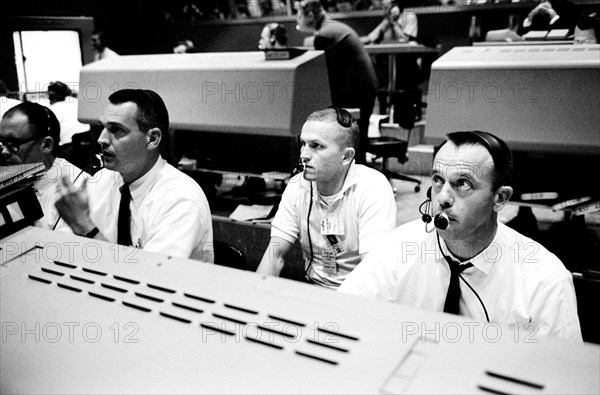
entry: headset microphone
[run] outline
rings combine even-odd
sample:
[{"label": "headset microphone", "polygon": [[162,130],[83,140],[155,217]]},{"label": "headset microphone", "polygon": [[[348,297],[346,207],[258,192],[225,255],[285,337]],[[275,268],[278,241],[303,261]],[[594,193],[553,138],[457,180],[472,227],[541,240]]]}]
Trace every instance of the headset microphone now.
[{"label": "headset microphone", "polygon": [[449,220],[448,216],[444,213],[439,213],[441,214],[436,215],[434,219],[434,223],[435,227],[441,230],[446,230],[449,226]]},{"label": "headset microphone", "polygon": [[290,178],[292,178],[298,174],[304,171],[304,167],[305,167],[303,160],[300,158],[299,158],[291,174]]},{"label": "headset microphone", "polygon": [[105,165],[103,153],[99,153],[94,155],[92,161],[91,165],[93,169],[98,170],[103,169]]},{"label": "headset microphone", "polygon": [[[449,226],[449,220],[448,216],[444,213],[437,214],[435,217],[432,217],[431,210],[431,186],[427,191],[427,200],[422,203],[419,207],[419,211],[422,215],[421,219],[426,225],[426,230],[428,233],[434,230],[427,230],[427,225],[433,221],[435,227],[441,230],[446,230]],[[423,205],[425,207],[423,210]]]}]

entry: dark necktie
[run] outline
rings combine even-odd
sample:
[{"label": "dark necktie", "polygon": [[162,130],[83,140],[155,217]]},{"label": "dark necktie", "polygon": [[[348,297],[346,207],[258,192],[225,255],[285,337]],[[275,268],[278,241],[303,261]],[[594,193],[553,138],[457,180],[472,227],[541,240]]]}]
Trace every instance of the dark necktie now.
[{"label": "dark necktie", "polygon": [[443,254],[450,268],[451,273],[449,286],[444,306],[444,312],[450,313],[458,315],[459,313],[459,302],[461,294],[460,285],[459,274],[468,268],[472,267],[474,265],[471,263],[463,264],[463,265],[444,254]]},{"label": "dark necktie", "polygon": [[125,183],[121,188],[121,196],[119,208],[118,223],[118,238],[117,240],[118,244],[129,246],[132,245],[132,242],[130,230],[130,219],[131,215],[130,210],[130,204],[131,196],[129,188],[129,184]]}]

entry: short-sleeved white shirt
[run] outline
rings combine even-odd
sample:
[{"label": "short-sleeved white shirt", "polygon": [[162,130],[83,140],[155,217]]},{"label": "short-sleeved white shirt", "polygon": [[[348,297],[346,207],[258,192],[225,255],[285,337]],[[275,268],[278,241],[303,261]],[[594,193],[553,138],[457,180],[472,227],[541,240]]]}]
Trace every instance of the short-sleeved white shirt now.
[{"label": "short-sleeved white shirt", "polygon": [[[176,257],[189,258],[210,262],[214,262],[212,222],[208,201],[199,185],[192,179],[169,164],[160,157],[154,167],[142,177],[130,184],[131,200],[130,206],[131,216],[131,235],[134,246],[146,250]],[[121,194],[120,189],[124,182],[120,174],[104,168],[97,173],[87,183],[92,221],[109,241],[116,242],[119,207]]]},{"label": "short-sleeved white shirt", "polygon": [[70,183],[74,185],[76,189],[80,188],[83,181],[89,175],[63,158],[56,158],[51,167],[47,169],[41,179],[37,180],[34,185],[35,192],[43,212],[44,216],[33,224],[40,228],[59,231],[63,232],[72,233],[72,231],[68,224],[62,219],[58,220],[59,216],[55,204],[59,196],[59,188],[62,177],[67,177]]},{"label": "short-sleeved white shirt", "polygon": [[[572,276],[557,257],[538,243],[520,234],[502,223],[498,223],[498,230],[491,244],[477,256],[469,260],[474,266],[464,271],[462,276],[477,293],[485,306],[491,322],[518,328],[530,327],[540,335],[551,335],[575,341],[582,340]],[[394,229],[370,252],[339,288],[339,292],[376,298],[433,311],[443,311],[450,278],[449,267],[438,246],[436,232],[426,233],[422,220],[417,220]],[[460,314],[484,322],[486,318],[484,310],[476,295],[461,280]],[[440,238],[443,252],[457,261],[447,249],[444,240]]]},{"label": "short-sleeved white shirt", "polygon": [[[292,179],[284,191],[280,205],[272,224],[271,236],[281,238],[293,244],[299,236],[306,266],[309,264],[311,251],[308,239],[307,226],[307,217],[311,199],[312,203],[310,218],[310,236],[314,256],[311,268],[308,274],[309,279],[317,284],[336,289],[361,260],[361,254],[367,253],[381,236],[395,227],[396,221],[396,205],[392,189],[387,179],[379,172],[365,166],[352,163],[341,190],[328,206],[317,190],[316,185],[313,181],[313,192],[311,197],[311,182],[305,180],[300,174]],[[326,218],[343,224],[344,234],[335,236],[346,251],[335,257],[337,265],[337,273],[326,272],[322,258],[323,250],[332,250],[331,244],[321,233],[321,220]]]}]

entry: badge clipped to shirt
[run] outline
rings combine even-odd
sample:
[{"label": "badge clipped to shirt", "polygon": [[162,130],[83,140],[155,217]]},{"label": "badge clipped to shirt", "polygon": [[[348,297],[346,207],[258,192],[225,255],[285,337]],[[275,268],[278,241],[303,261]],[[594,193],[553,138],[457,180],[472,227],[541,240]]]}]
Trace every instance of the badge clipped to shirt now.
[{"label": "badge clipped to shirt", "polygon": [[339,256],[346,252],[346,250],[340,238],[336,236],[332,235],[327,235],[325,237],[331,246],[337,257],[338,256]]},{"label": "badge clipped to shirt", "polygon": [[334,274],[337,272],[337,268],[336,255],[335,251],[330,250],[325,248],[324,247],[321,251],[321,257],[322,259],[325,272],[329,274]]},{"label": "badge clipped to shirt", "polygon": [[320,221],[321,235],[345,235],[345,230],[344,219],[341,217],[322,217]]}]

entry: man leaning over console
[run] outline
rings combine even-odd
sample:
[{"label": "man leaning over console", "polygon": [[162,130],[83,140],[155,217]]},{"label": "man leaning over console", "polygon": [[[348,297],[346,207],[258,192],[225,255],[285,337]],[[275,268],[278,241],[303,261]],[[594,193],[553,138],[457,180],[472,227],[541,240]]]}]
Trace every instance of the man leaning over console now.
[{"label": "man leaning over console", "polygon": [[104,159],[105,168],[94,175],[83,189],[77,189],[65,181],[62,185],[62,194],[56,205],[61,215],[77,235],[105,240],[177,257],[189,258],[214,262],[211,215],[207,200],[202,190],[196,182],[167,163],[160,155],[160,142],[168,129],[169,119],[167,109],[161,97],[153,91],[137,89],[125,89],[112,94],[100,120],[104,128],[98,139]]},{"label": "man leaning over console", "polygon": [[8,165],[17,165],[37,163],[43,163],[46,170],[42,177],[34,183],[34,188],[44,216],[33,224],[41,228],[67,232],[72,232],[69,227],[60,217],[55,207],[55,203],[59,196],[59,186],[62,178],[67,177],[70,183],[80,186],[87,174],[63,158],[58,157],[61,128],[60,123],[53,111],[48,108],[33,102],[23,102],[8,110],[4,115],[0,123],[0,147],[3,161]]},{"label": "man leaning over console", "polygon": [[300,238],[305,264],[305,276],[309,281],[325,287],[336,288],[369,250],[378,238],[395,227],[396,219],[396,204],[390,184],[381,173],[354,162],[355,151],[360,137],[357,123],[348,111],[338,108],[330,108],[310,114],[303,126],[300,137],[302,146],[300,156],[303,173],[292,178],[284,192],[272,225],[270,243],[256,272],[272,275],[279,275],[284,266],[284,256],[296,240]]},{"label": "man leaning over console", "polygon": [[492,134],[476,131],[450,133],[435,155],[432,176],[432,186],[428,192],[429,200],[423,203],[422,219],[398,227],[381,240],[342,284],[339,290],[345,293],[378,298],[428,310],[458,314],[478,320],[508,325],[514,330],[526,330],[535,335],[551,335],[575,341],[582,341],[572,276],[557,257],[538,243],[509,228],[497,220],[498,213],[507,203],[513,191],[509,185],[512,173],[512,155],[507,145]]}]

